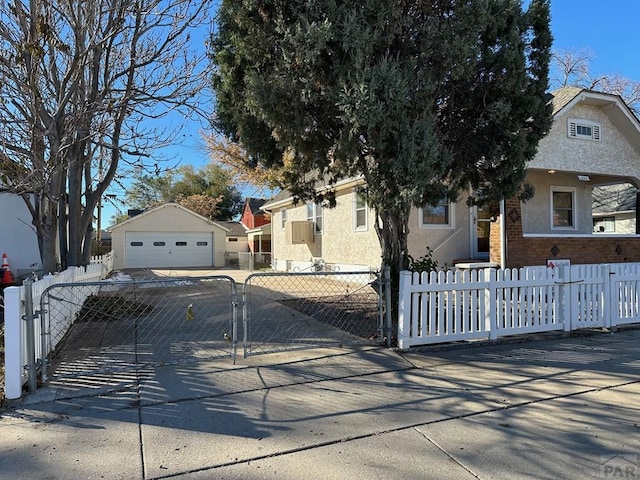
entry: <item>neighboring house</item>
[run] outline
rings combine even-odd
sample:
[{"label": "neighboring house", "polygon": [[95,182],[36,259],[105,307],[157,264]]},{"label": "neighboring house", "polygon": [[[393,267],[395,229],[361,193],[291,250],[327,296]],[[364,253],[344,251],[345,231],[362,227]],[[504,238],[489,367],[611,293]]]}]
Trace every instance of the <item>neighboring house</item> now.
[{"label": "neighboring house", "polygon": [[[456,203],[443,202],[437,206],[412,210],[409,222],[408,249],[411,256],[419,258],[425,255],[427,246],[433,250],[433,258],[441,267],[493,265],[507,267],[542,265],[553,259],[564,259],[576,264],[587,263],[640,261],[640,238],[634,234],[593,232],[594,220],[592,205],[593,188],[602,185],[629,184],[640,187],[640,123],[619,96],[570,87],[565,87],[551,94],[554,122],[548,135],[539,143],[538,155],[529,163],[526,181],[535,187],[535,196],[524,204],[513,198],[495,206],[478,208],[466,206],[467,196],[462,195]],[[345,270],[379,268],[381,252],[374,226],[374,214],[357,190],[365,182],[360,178],[352,178],[336,183],[336,207],[331,209],[309,203],[296,205],[288,192],[281,192],[263,206],[272,215],[272,263],[277,270],[301,270],[313,268],[314,261]]]},{"label": "neighboring house", "polygon": [[266,199],[246,198],[240,221],[247,229],[248,239],[248,248],[257,258],[257,263],[271,263],[271,215],[262,208],[266,201]]},{"label": "neighboring house", "polygon": [[226,263],[228,264],[230,259],[238,259],[238,253],[244,253],[249,252],[248,236],[246,227],[241,222],[223,221],[216,222],[227,229],[225,241],[225,249]]},{"label": "neighboring house", "polygon": [[112,245],[115,256],[114,261],[114,269],[130,268],[185,267],[223,267],[225,263],[226,236],[230,229],[218,222],[213,221],[175,203],[167,203],[147,210],[121,223],[111,227]]},{"label": "neighboring house", "polygon": [[2,226],[0,230],[0,255],[6,253],[14,279],[34,271],[39,272],[42,268],[37,236],[35,228],[32,224],[32,216],[23,199],[17,195],[4,191],[0,189],[0,221]]},{"label": "neighboring house", "polygon": [[247,197],[245,202],[241,216],[240,221],[248,230],[251,230],[270,223],[270,215],[260,208],[266,203],[266,200]]},{"label": "neighboring house", "polygon": [[636,234],[636,205],[638,193],[638,188],[631,184],[621,184],[617,185],[610,185],[593,188],[593,217],[594,233],[615,233]]}]

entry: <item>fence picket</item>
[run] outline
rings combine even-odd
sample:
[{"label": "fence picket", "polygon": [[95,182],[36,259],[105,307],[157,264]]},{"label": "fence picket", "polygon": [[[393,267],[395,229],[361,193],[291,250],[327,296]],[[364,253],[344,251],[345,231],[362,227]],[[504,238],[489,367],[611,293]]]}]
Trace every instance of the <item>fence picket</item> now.
[{"label": "fence picket", "polygon": [[407,335],[399,346],[404,349],[411,346],[483,338],[495,339],[507,335],[560,330],[601,327],[610,328],[620,324],[640,322],[640,264],[613,264],[609,265],[579,265],[554,268],[538,267],[526,267],[519,269],[489,269],[482,271],[463,270],[414,274],[405,285],[401,295],[408,305],[415,300],[417,307],[407,311],[401,309],[400,315],[407,324]]},{"label": "fence picket", "polygon": [[[5,309],[5,324],[10,332],[19,332],[19,336],[12,340],[13,347],[5,350],[5,394],[7,399],[18,399],[21,395],[21,387],[26,380],[24,366],[28,363],[27,354],[27,342],[33,342],[35,349],[35,358],[43,360],[49,353],[52,346],[46,342],[45,338],[50,337],[52,327],[60,332],[69,326],[80,307],[76,305],[68,310],[65,315],[59,315],[59,323],[53,326],[45,325],[38,321],[34,321],[34,339],[28,339],[25,332],[23,317],[25,313],[25,289],[22,285],[17,287],[10,287],[4,291],[13,299],[19,298],[20,302],[11,309]],[[111,253],[98,257],[91,257],[92,264],[86,267],[71,267],[55,275],[47,275],[32,284],[31,289],[34,309],[38,309],[41,296],[46,289],[55,284],[75,282],[88,282],[104,278],[111,271],[113,264],[113,255]],[[20,384],[20,388],[15,387]]]}]

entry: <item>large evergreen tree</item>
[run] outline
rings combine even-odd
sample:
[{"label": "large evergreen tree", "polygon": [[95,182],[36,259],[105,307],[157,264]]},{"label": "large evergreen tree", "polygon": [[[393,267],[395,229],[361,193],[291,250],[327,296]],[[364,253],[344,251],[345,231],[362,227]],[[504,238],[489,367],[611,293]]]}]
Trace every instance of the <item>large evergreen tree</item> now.
[{"label": "large evergreen tree", "polygon": [[472,191],[471,201],[481,203],[516,195],[525,197],[532,192],[523,186],[527,161],[534,157],[538,142],[551,125],[551,112],[545,97],[551,41],[548,0],[532,0],[526,12],[519,0],[445,0],[441,1],[393,0],[342,1],[338,0],[222,0],[213,42],[214,86],[217,98],[216,127],[247,150],[249,164],[280,169],[283,185],[298,197],[333,202],[331,190],[319,198],[315,188],[320,180],[329,186],[342,177],[363,174],[368,186],[366,194],[380,221],[375,222],[385,262],[395,271],[406,266],[408,222],[410,207],[434,204],[446,196],[454,200],[460,191]]}]

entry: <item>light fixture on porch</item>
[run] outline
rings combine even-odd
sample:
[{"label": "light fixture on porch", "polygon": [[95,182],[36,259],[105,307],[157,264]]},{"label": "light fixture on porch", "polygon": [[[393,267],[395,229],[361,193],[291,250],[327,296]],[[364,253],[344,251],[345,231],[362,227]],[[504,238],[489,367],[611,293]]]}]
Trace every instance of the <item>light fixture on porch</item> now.
[{"label": "light fixture on porch", "polygon": [[556,170],[552,169],[550,169],[549,171],[548,169],[548,174],[551,174],[552,175],[556,173]]}]

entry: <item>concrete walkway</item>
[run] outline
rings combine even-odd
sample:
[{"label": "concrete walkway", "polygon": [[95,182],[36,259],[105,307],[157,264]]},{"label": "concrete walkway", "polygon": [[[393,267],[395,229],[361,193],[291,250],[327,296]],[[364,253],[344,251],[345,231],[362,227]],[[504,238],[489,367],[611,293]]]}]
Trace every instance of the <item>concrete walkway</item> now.
[{"label": "concrete walkway", "polygon": [[129,381],[112,390],[93,395],[56,392],[52,387],[43,388],[0,417],[0,479],[292,479],[318,480],[341,479],[565,479],[640,478],[640,329],[477,348],[399,354],[380,348],[305,350],[239,359],[235,367],[227,360],[204,361],[128,371]]}]

